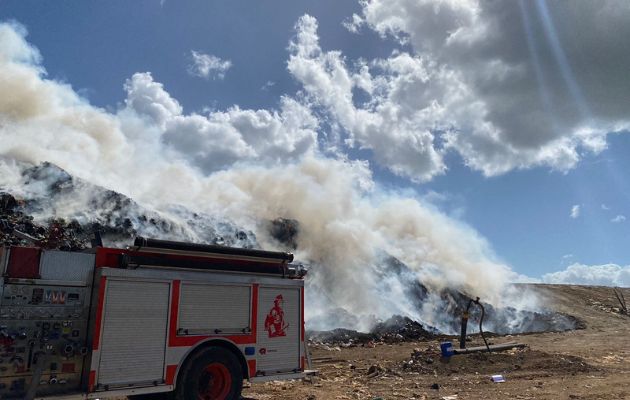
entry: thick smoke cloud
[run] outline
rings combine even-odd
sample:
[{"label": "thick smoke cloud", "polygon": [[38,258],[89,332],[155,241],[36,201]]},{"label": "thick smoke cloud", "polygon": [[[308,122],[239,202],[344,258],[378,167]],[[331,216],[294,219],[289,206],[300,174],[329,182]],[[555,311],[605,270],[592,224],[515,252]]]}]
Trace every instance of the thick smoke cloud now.
[{"label": "thick smoke cloud", "polygon": [[[439,161],[446,150],[458,152],[469,166],[488,175],[497,175],[519,167],[547,166],[559,170],[573,169],[585,152],[601,152],[606,146],[606,134],[629,129],[627,94],[630,90],[627,72],[630,65],[630,44],[625,38],[630,37],[630,2],[619,0],[602,2],[582,1],[528,1],[494,2],[471,0],[363,0],[362,13],[345,22],[352,32],[360,32],[362,28],[374,30],[383,36],[395,37],[412,52],[396,52],[389,58],[374,63],[390,67],[386,73],[370,79],[366,66],[355,75],[385,84],[386,88],[371,96],[371,109],[387,108],[389,116],[401,122],[413,122],[408,132],[424,132],[421,146],[415,148],[418,158],[405,157],[396,172],[415,178],[420,168],[428,178],[443,171]],[[326,57],[309,55],[308,59],[320,66],[324,76],[340,76],[344,70],[339,53],[327,53]],[[321,98],[326,86],[315,74],[302,74],[297,75],[315,97]],[[358,137],[362,146],[372,147],[377,155],[383,146],[370,142],[361,128],[342,121],[351,134]],[[411,134],[402,135],[383,128],[390,147],[404,146]],[[406,59],[408,67],[402,71],[391,69],[391,65]],[[356,88],[371,87],[356,80]],[[343,93],[349,105],[350,88]]]},{"label": "thick smoke cloud", "polygon": [[[237,107],[204,115],[184,113],[181,105],[148,73],[135,73],[124,85],[128,99],[114,113],[92,106],[68,85],[47,78],[38,52],[26,42],[24,28],[3,23],[0,27],[0,93],[7,94],[0,97],[0,188],[20,194],[20,163],[52,162],[86,181],[118,191],[158,211],[175,204],[232,221],[254,232],[264,248],[277,248],[281,245],[268,236],[261,222],[279,217],[300,220],[297,257],[314,265],[308,280],[309,314],[325,313],[334,321],[335,315],[327,311],[339,306],[359,316],[388,317],[395,312],[421,319],[432,311],[413,308],[404,294],[405,282],[420,279],[433,289],[447,287],[464,291],[500,305],[506,284],[515,274],[498,260],[485,240],[469,227],[443,214],[429,204],[398,194],[381,190],[372,178],[369,163],[362,161],[349,161],[342,156],[326,158],[318,148],[316,132],[319,122],[305,102],[288,96],[281,99],[279,110],[244,110]],[[382,261],[384,252],[394,256],[411,267],[406,276],[388,274]],[[404,129],[400,134],[421,147],[424,135],[417,137]],[[70,202],[65,209],[59,209],[60,217],[74,213]],[[355,140],[371,138],[370,128]],[[84,218],[89,210],[80,210]]]},{"label": "thick smoke cloud", "polygon": [[549,283],[562,284],[594,285],[611,286],[630,287],[630,266],[622,266],[614,264],[592,265],[592,266],[576,263],[569,266],[564,270],[543,275],[543,282]]}]

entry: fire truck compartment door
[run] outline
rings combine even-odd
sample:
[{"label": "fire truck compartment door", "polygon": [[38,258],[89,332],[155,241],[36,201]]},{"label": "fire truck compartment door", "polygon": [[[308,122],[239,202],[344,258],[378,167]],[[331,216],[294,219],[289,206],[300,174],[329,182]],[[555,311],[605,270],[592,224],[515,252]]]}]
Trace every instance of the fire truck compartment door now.
[{"label": "fire truck compartment door", "polygon": [[301,310],[300,297],[300,292],[299,288],[275,287],[260,287],[259,292],[257,331],[257,370],[264,372],[268,375],[284,373],[299,369],[300,365]]},{"label": "fire truck compartment door", "polygon": [[192,283],[182,283],[180,294],[178,328],[191,334],[208,334],[217,331],[223,334],[243,334],[250,326],[251,286],[198,284]]},{"label": "fire truck compartment door", "polygon": [[170,288],[169,283],[107,280],[100,354],[97,384],[110,386],[158,382],[162,382],[164,375],[165,352]]}]

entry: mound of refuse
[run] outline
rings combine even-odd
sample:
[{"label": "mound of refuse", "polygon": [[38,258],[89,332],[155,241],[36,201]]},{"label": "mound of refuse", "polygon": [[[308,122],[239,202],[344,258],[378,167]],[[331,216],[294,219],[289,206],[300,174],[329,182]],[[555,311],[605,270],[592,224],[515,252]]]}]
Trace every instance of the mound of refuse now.
[{"label": "mound of refuse", "polygon": [[90,246],[95,232],[99,232],[105,243],[109,245],[128,245],[137,234],[155,238],[252,248],[258,247],[254,232],[242,229],[231,222],[173,205],[160,212],[141,206],[132,199],[120,193],[97,186],[71,175],[54,164],[43,163],[38,165],[24,168],[19,192],[11,192],[9,188],[0,188],[0,245],[16,245],[35,244],[43,248],[67,250],[80,250]]},{"label": "mound of refuse", "polygon": [[375,342],[394,343],[408,341],[428,340],[435,337],[438,332],[433,328],[424,326],[418,322],[399,315],[396,315],[383,322],[379,322],[368,332],[360,332],[355,330],[340,328],[327,331],[308,331],[307,335],[310,341],[317,343],[332,345],[362,345]]}]

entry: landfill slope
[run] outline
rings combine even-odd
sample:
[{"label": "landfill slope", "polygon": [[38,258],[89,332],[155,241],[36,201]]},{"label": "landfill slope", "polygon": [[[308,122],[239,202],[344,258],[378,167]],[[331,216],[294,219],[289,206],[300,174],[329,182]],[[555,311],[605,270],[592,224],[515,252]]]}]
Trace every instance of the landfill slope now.
[{"label": "landfill slope", "polygon": [[[523,349],[489,354],[481,353],[453,356],[448,363],[440,359],[439,345],[440,341],[451,340],[457,346],[457,338],[440,337],[396,342],[370,341],[354,344],[340,342],[311,344],[313,368],[320,372],[313,382],[297,381],[258,383],[249,385],[244,391],[244,399],[256,400],[343,399],[462,399],[630,399],[630,317],[622,314],[612,288],[568,285],[533,285],[536,289],[556,311],[575,316],[583,322],[583,329],[520,335],[492,336],[489,341],[496,344],[517,341],[528,345]],[[505,383],[493,383],[489,378],[496,374],[504,375]],[[484,343],[474,334],[467,346],[475,346]],[[623,289],[626,299],[630,299],[630,289]]]}]

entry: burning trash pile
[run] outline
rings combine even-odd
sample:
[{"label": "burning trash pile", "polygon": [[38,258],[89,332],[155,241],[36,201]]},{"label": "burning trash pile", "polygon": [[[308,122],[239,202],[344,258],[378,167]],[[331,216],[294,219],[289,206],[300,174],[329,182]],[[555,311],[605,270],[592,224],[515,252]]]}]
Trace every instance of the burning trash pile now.
[{"label": "burning trash pile", "polygon": [[[576,317],[558,312],[546,311],[534,311],[518,309],[511,307],[496,308],[491,304],[482,302],[485,312],[483,323],[484,331],[494,334],[503,335],[510,334],[572,330],[585,328],[585,323]],[[467,295],[455,290],[447,289],[440,292],[440,311],[442,315],[452,316],[446,319],[449,332],[459,332],[461,322],[459,317],[463,314],[470,299]],[[481,316],[480,309],[476,308],[470,311],[471,327],[475,333]],[[421,297],[418,301],[422,301]]]},{"label": "burning trash pile", "polygon": [[9,193],[0,193],[0,245],[10,246],[11,245],[31,245],[35,244],[40,247],[50,249],[73,250],[80,250],[86,248],[86,241],[84,237],[84,229],[75,221],[68,223],[62,219],[52,219],[44,226],[35,223],[32,216],[24,213],[23,209],[24,201],[18,200]]},{"label": "burning trash pile", "polygon": [[86,246],[85,234],[89,234],[75,220],[69,223],[62,219],[52,219],[45,225],[35,223],[32,216],[24,212],[24,201],[17,199],[8,193],[0,192],[0,246],[36,245],[46,249],[75,250],[83,250]]},{"label": "burning trash pile", "polygon": [[[26,168],[22,171],[22,181],[19,193],[14,193],[0,187],[0,245],[36,245],[46,249],[79,250],[90,247],[97,231],[107,245],[128,245],[135,236],[140,235],[163,239],[183,240],[247,248],[257,247],[255,235],[228,222],[217,220],[207,215],[192,212],[181,207],[173,206],[167,212],[161,213],[144,208],[123,194],[94,185],[75,177],[53,164],[45,162],[39,165]],[[70,214],[61,219],[58,214]]]},{"label": "burning trash pile", "polygon": [[310,341],[315,344],[335,345],[346,347],[371,345],[377,343],[396,343],[410,341],[428,340],[434,338],[438,332],[433,328],[426,328],[418,322],[399,315],[396,315],[383,322],[379,322],[367,333],[360,332],[353,330],[340,328],[327,331],[308,331],[307,335]]},{"label": "burning trash pile", "polygon": [[[136,235],[155,238],[214,244],[245,248],[260,248],[256,235],[223,217],[194,212],[181,206],[163,206],[160,211],[142,206],[123,194],[95,185],[72,175],[52,163],[45,162],[38,165],[21,165],[17,179],[0,186],[0,245],[35,245],[50,249],[77,250],[88,248],[98,231],[105,246],[127,246]],[[357,345],[378,342],[390,343],[427,339],[436,334],[452,334],[458,332],[461,313],[469,297],[456,288],[436,289],[425,286],[411,267],[382,250],[374,268],[370,270],[374,281],[383,282],[376,296],[394,298],[387,293],[397,290],[395,298],[407,304],[404,311],[394,308],[390,315],[359,315],[332,298],[331,308],[307,318],[307,326],[312,332],[311,340],[334,344]],[[558,331],[579,328],[581,322],[564,314],[528,311],[509,307],[498,309],[486,303],[485,331],[500,334],[547,331]],[[260,234],[273,239],[274,247],[289,251],[303,252],[299,245],[308,228],[302,220],[288,218],[259,219]],[[315,285],[318,270],[330,272],[332,267],[327,264],[313,264],[313,281],[307,281],[308,293],[314,293],[322,288]],[[479,316],[471,313],[471,323]],[[402,314],[388,319],[393,314]]]},{"label": "burning trash pile", "polygon": [[111,222],[107,224],[102,224],[96,221],[88,224],[82,224],[76,219],[69,221],[62,218],[51,218],[37,222],[31,213],[34,207],[39,207],[36,201],[17,198],[10,193],[0,192],[0,245],[35,245],[47,249],[57,249],[67,251],[76,251],[90,247],[91,241],[94,237],[95,232],[120,238],[129,238],[135,234],[131,222],[127,219],[118,224]]}]

